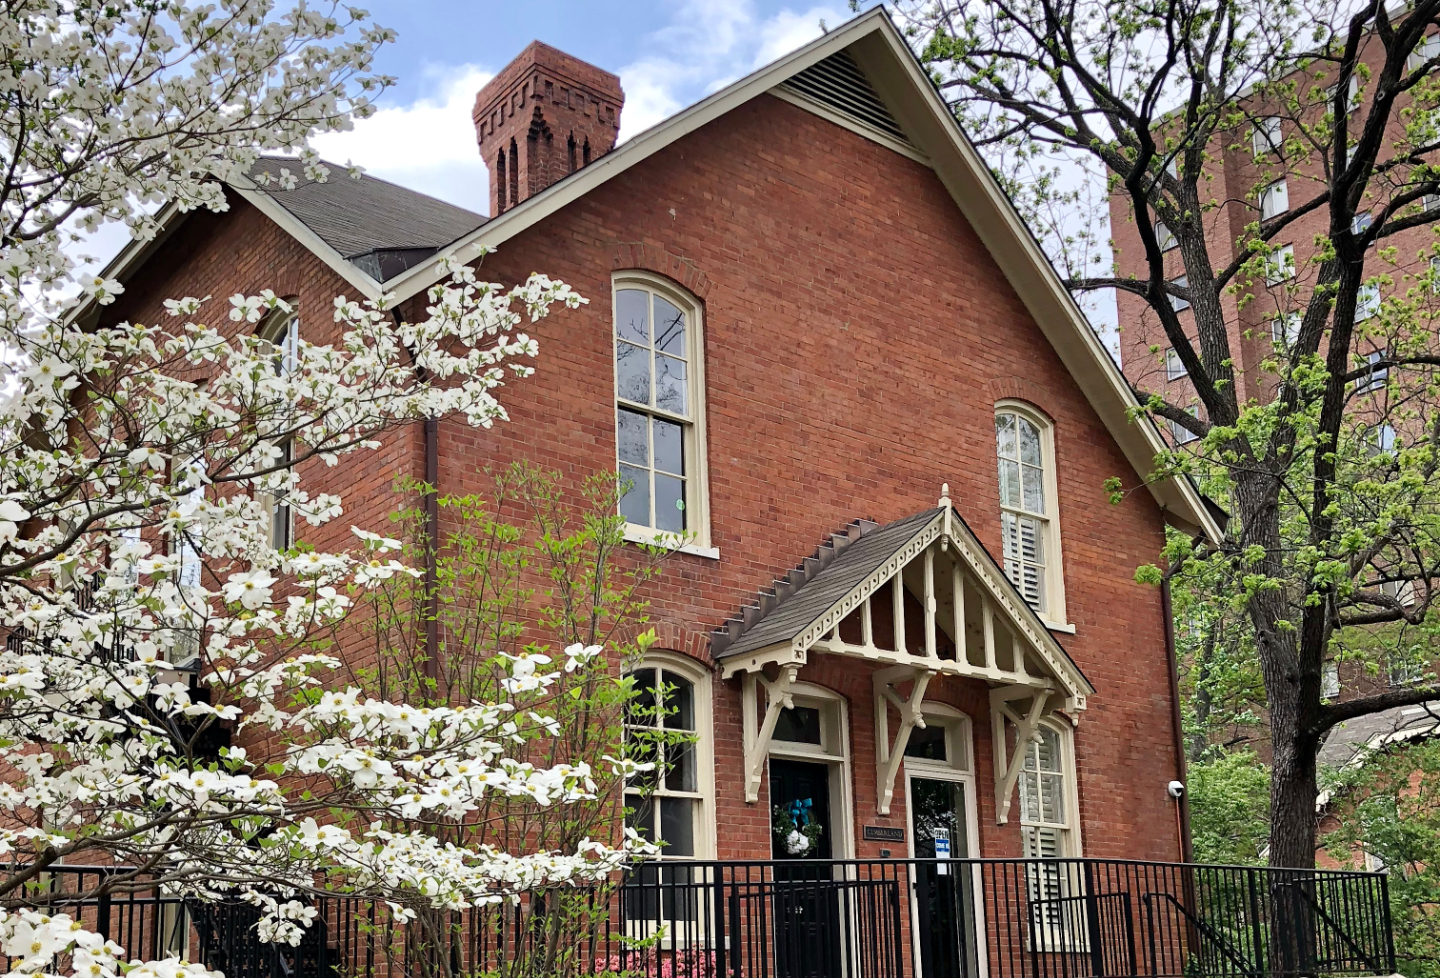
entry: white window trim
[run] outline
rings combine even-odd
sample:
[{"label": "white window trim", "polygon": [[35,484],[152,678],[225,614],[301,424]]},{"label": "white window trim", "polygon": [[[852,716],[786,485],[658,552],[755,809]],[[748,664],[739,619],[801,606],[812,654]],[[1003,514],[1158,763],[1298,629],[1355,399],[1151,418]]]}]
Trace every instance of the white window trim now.
[{"label": "white window trim", "polygon": [[[719,559],[719,550],[711,546],[707,440],[704,323],[704,310],[699,300],[662,276],[640,270],[623,270],[612,275],[610,360],[612,367],[612,428],[615,432],[616,445],[614,453],[618,473],[618,431],[615,418],[620,403],[616,351],[618,336],[615,319],[617,293],[624,288],[641,288],[660,294],[688,315],[686,349],[691,416],[685,423],[694,435],[688,442],[686,465],[688,539],[678,548],[681,552]],[[675,536],[651,527],[626,522],[625,539],[630,542],[666,545],[658,538]],[[665,410],[649,409],[664,417]]]},{"label": "white window trim", "polygon": [[1264,270],[1265,282],[1267,286],[1276,286],[1292,280],[1296,277],[1296,269],[1293,244],[1280,245],[1265,261]]},{"label": "white window trim", "polygon": [[[1252,122],[1251,141],[1252,156],[1257,159],[1274,152],[1278,152],[1283,145],[1283,118],[1278,116],[1263,116]],[[1271,134],[1272,122],[1275,132]]]},{"label": "white window trim", "polygon": [[[831,766],[830,793],[831,820],[837,836],[832,842],[831,859],[853,858],[855,850],[854,825],[856,815],[851,785],[848,705],[844,697],[828,688],[811,683],[795,682],[790,687],[795,705],[834,710],[835,744],[814,745],[770,739],[768,757],[823,763]],[[768,763],[767,759],[767,795],[768,799]],[[764,824],[770,825],[768,816]]]},{"label": "white window trim", "polygon": [[[288,311],[278,309],[260,323],[256,336],[270,344],[280,358],[291,359],[298,354],[300,324],[296,298],[284,300],[291,306]],[[270,546],[278,550],[285,550],[296,545],[296,528],[294,506],[281,502],[278,493],[264,492],[259,499],[269,525],[267,533]],[[286,536],[285,541],[277,541],[275,533],[275,509],[283,504],[285,510]],[[293,458],[293,440],[287,440],[287,444],[280,445],[281,451]],[[279,369],[283,372],[291,368],[283,363]]]},{"label": "white window trim", "polygon": [[[1024,416],[1040,430],[1046,501],[1046,586],[1049,602],[1044,611],[1037,613],[1043,623],[1053,631],[1074,633],[1074,626],[1067,617],[1063,567],[1064,552],[1061,531],[1061,518],[1058,485],[1058,458],[1055,447],[1053,423],[1030,403],[1013,399],[1004,399],[994,404],[994,415],[1011,412]],[[1007,510],[997,493],[997,499],[1002,513]],[[1003,546],[1000,560],[1003,568]]]},{"label": "white window trim", "polygon": [[[712,674],[700,664],[681,654],[656,650],[648,652],[639,664],[630,669],[630,673],[649,668],[656,668],[679,675],[692,684],[695,731],[698,737],[695,744],[696,790],[692,796],[698,796],[702,809],[695,828],[695,855],[665,857],[663,847],[657,859],[665,861],[703,860],[716,858],[715,775]],[[691,793],[680,797],[692,797]]]},{"label": "white window trim", "polygon": [[[1269,220],[1289,211],[1288,192],[1288,184],[1286,179],[1282,178],[1267,185],[1261,192],[1259,201],[1262,220]],[[1279,205],[1277,198],[1283,199],[1283,206]]]}]

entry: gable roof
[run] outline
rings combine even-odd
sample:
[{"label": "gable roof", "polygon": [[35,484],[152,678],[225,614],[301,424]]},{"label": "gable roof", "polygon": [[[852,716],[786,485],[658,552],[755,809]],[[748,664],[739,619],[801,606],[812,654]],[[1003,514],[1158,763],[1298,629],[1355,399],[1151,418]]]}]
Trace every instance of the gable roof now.
[{"label": "gable roof", "polygon": [[[760,95],[771,94],[793,101],[799,96],[832,121],[860,131],[933,168],[1132,466],[1171,521],[1188,531],[1218,541],[1222,534],[1215,512],[1187,478],[1149,479],[1156,455],[1167,446],[1149,417],[1131,417],[1139,405],[1123,374],[1060,279],[1042,249],[968,138],[883,7],[876,7],[624,142],[597,160],[505,211],[455,242],[447,251],[466,261],[497,246],[694,131]],[[853,113],[826,109],[804,83],[818,74],[809,70],[824,62],[833,84],[836,54],[851,60],[888,113],[889,120],[855,121]],[[444,277],[436,260],[417,265],[385,284],[399,301],[419,293]],[[904,139],[883,131],[892,119]]]},{"label": "gable roof", "polygon": [[[1169,519],[1187,531],[1218,541],[1222,533],[1216,513],[1188,478],[1149,479],[1156,455],[1167,447],[1152,419],[1131,416],[1139,405],[1120,370],[1003,191],[882,6],[857,17],[632,138],[605,155],[499,215],[483,221],[439,250],[467,261],[509,239],[692,132],[758,96],[768,94],[794,102],[932,167],[1134,469]],[[420,293],[444,277],[435,255],[422,259],[382,282],[325,238],[347,247],[330,216],[310,226],[257,187],[232,187],[297,238],[368,299],[390,293],[397,302]],[[104,272],[121,279],[171,231],[175,207],[161,213],[162,236],[149,243],[134,242]],[[854,85],[857,72],[864,86]]]},{"label": "gable roof", "polygon": [[296,160],[266,156],[251,171],[252,176],[263,173],[271,178],[268,185],[255,184],[251,189],[269,197],[348,261],[359,264],[364,257],[384,252],[427,251],[426,258],[485,223],[486,217],[435,198],[364,173],[357,179],[348,178],[344,167],[326,162],[332,176],[324,182],[301,179],[293,189],[280,189],[279,176],[282,169],[299,170]]},{"label": "gable roof", "polygon": [[[484,224],[486,217],[436,198],[363,173],[357,181],[347,176],[345,167],[325,161],[332,174],[325,182],[305,180],[300,173],[294,189],[282,190],[278,181],[282,168],[300,171],[299,161],[282,157],[263,157],[250,172],[270,175],[267,186],[248,179],[228,184],[230,190],[253,205],[308,248],[367,298],[377,298],[384,293],[384,282],[436,255],[440,250]],[[124,284],[191,213],[169,203],[155,217],[161,231],[149,241],[133,240],[108,264],[102,274]],[[92,297],[86,299],[71,312],[71,318],[83,321],[99,311]]]},{"label": "gable roof", "polygon": [[1440,699],[1413,706],[1397,707],[1347,720],[1333,728],[1317,754],[1317,761],[1323,767],[1338,769],[1363,762],[1373,753],[1390,744],[1440,735]]},{"label": "gable roof", "polygon": [[[829,544],[777,586],[771,601],[765,598],[712,634],[711,649],[726,676],[759,670],[771,662],[783,667],[804,664],[812,651],[854,656],[906,668],[978,678],[993,684],[1047,689],[1059,694],[1067,710],[1083,710],[1094,687],[955,510],[945,492],[939,505],[879,528],[865,520],[849,525],[857,534],[834,535]],[[875,599],[884,587],[898,585],[923,602],[925,648],[906,649],[900,606],[895,603],[893,649],[877,645],[871,632]],[[858,620],[859,638],[847,638],[842,622]],[[954,641],[949,655],[941,651],[939,638],[942,631]],[[1003,660],[997,639],[1003,632],[1011,643]],[[979,605],[967,605],[966,592],[976,593]],[[965,636],[979,628],[982,636],[972,644]]]},{"label": "gable roof", "polygon": [[931,522],[942,511],[936,507],[862,534],[828,565],[811,578],[800,583],[798,587],[752,624],[741,623],[739,636],[728,644],[712,642],[712,648],[718,660],[748,653],[779,643],[792,641],[835,604],[904,547],[919,529]]}]

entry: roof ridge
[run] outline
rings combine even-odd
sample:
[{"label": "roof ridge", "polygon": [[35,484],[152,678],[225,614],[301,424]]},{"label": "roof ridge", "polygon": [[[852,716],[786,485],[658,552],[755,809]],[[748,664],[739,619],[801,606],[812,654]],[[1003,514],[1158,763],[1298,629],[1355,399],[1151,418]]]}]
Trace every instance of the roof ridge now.
[{"label": "roof ridge", "polygon": [[758,591],[754,602],[742,606],[738,616],[727,619],[711,633],[711,655],[718,657],[748,631],[798,591],[853,543],[879,527],[879,523],[870,519],[856,518],[837,531],[833,531],[812,553],[782,578],[775,579],[770,587]]}]

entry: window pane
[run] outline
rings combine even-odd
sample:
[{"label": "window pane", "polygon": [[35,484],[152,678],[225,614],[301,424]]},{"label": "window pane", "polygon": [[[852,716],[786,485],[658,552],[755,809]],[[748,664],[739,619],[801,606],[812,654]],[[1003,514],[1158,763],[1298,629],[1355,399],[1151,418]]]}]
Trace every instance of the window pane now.
[{"label": "window pane", "polygon": [[684,476],[684,427],[679,424],[657,418],[653,420],[653,429],[655,460],[655,467],[660,470]]},{"label": "window pane", "polygon": [[1023,508],[1032,512],[1043,513],[1045,509],[1043,487],[1042,469],[1025,466],[1023,470]]},{"label": "window pane", "polygon": [[1059,735],[1050,729],[1042,727],[1036,749],[1040,771],[1060,772],[1060,754]]},{"label": "window pane", "polygon": [[617,337],[638,343],[649,344],[648,315],[649,293],[638,290],[619,290],[616,295],[616,304],[615,315]]},{"label": "window pane", "polygon": [[1023,418],[1017,418],[1019,431],[1020,455],[1021,461],[1025,464],[1035,466],[1041,465],[1041,455],[1039,431],[1031,422]]},{"label": "window pane", "polygon": [[1020,506],[1020,467],[1017,462],[1002,458],[999,463],[1000,491],[1000,497],[1003,505],[1015,507]]},{"label": "window pane", "polygon": [[684,313],[662,297],[656,295],[653,300],[656,326],[656,334],[655,345],[658,350],[682,357],[686,355],[685,338],[685,330],[686,326]]},{"label": "window pane", "polygon": [[1015,415],[1003,414],[996,417],[997,450],[1000,457],[1005,458],[1016,458],[1017,454],[1015,434]]},{"label": "window pane", "polygon": [[633,810],[626,815],[625,821],[627,827],[635,829],[645,839],[654,839],[654,799],[650,797],[642,797],[638,795],[626,794],[626,807]]},{"label": "window pane", "polygon": [[801,706],[781,710],[771,739],[777,740],[818,745],[822,744],[821,731],[821,717],[819,708]]},{"label": "window pane", "polygon": [[634,694],[627,705],[626,723],[632,726],[656,726],[656,671],[652,669],[640,669],[632,673]]},{"label": "window pane", "polygon": [[617,380],[619,396],[623,399],[642,404],[650,404],[650,354],[647,349],[627,343],[617,343],[616,359],[617,363]]},{"label": "window pane", "polygon": [[657,473],[655,477],[655,529],[671,532],[680,532],[686,529],[685,495],[685,480]]},{"label": "window pane", "polygon": [[1057,774],[1039,774],[1041,797],[1041,821],[1060,824],[1065,821],[1063,813],[1063,786],[1061,776]]},{"label": "window pane", "polygon": [[664,679],[667,688],[665,700],[666,712],[664,724],[667,729],[691,731],[695,730],[694,711],[694,686],[689,681],[672,673],[666,673]]},{"label": "window pane", "polygon": [[695,855],[694,838],[694,799],[665,797],[659,800],[661,813],[660,826],[661,838],[667,843],[662,849],[662,854],[668,856],[691,856]]},{"label": "window pane", "polygon": [[638,465],[649,465],[649,454],[647,442],[647,416],[639,413],[619,408],[617,415],[617,435],[619,459],[623,462],[629,462]]},{"label": "window pane", "polygon": [[651,526],[649,471],[621,464],[620,471],[622,482],[630,484],[620,503],[621,514],[631,523],[644,526]]},{"label": "window pane", "polygon": [[677,791],[696,791],[695,748],[694,743],[673,743],[667,746],[667,756],[669,765],[665,778],[665,785],[668,790]]},{"label": "window pane", "polygon": [[682,415],[688,414],[688,399],[686,362],[673,357],[656,355],[656,407]]},{"label": "window pane", "polygon": [[905,756],[941,761],[947,761],[947,748],[945,727],[939,724],[931,724],[924,729],[912,729],[905,751]]}]

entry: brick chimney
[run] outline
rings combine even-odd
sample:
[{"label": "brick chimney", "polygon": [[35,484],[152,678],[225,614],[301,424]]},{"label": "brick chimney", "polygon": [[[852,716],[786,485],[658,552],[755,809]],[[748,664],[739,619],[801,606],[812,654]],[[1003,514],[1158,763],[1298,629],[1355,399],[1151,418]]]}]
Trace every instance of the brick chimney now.
[{"label": "brick chimney", "polygon": [[498,215],[608,152],[615,144],[624,96],[617,76],[535,40],[478,93],[473,114],[480,151],[490,174],[490,215]]}]

